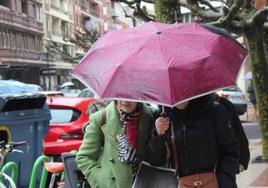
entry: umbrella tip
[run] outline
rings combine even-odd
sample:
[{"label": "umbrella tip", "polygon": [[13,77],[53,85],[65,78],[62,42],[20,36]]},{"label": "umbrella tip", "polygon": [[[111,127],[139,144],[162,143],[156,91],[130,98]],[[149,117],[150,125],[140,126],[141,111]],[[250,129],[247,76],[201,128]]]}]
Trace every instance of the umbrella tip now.
[{"label": "umbrella tip", "polygon": [[159,31],[157,31],[156,34],[161,34],[161,32]]}]

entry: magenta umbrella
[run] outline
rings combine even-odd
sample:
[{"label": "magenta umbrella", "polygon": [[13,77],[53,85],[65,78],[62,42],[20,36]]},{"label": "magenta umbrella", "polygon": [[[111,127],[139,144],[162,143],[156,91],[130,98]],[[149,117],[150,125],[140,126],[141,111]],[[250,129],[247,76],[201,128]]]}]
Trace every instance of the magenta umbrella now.
[{"label": "magenta umbrella", "polygon": [[247,54],[247,50],[237,42],[221,30],[195,23],[185,24],[166,24],[154,22],[149,22],[145,24],[137,27],[111,31],[106,34],[97,41],[87,53],[78,65],[72,70],[72,75],[76,77],[94,91],[103,99],[117,99],[151,102],[168,106],[174,106],[181,102],[216,91],[216,90],[235,85],[237,76],[241,66]]}]

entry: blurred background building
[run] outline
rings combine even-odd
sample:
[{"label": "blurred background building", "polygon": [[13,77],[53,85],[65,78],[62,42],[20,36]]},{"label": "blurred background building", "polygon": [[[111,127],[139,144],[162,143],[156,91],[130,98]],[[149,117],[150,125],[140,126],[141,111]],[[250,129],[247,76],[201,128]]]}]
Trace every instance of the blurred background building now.
[{"label": "blurred background building", "polygon": [[133,22],[131,18],[126,18],[125,16],[128,9],[119,3],[108,0],[0,0],[0,79],[12,79],[28,83],[41,85],[46,90],[50,90],[54,89],[59,85],[68,81],[74,81],[81,86],[81,84],[70,76],[70,72],[81,59],[97,38],[110,30],[133,26]]},{"label": "blurred background building", "polygon": [[42,1],[36,0],[29,1],[17,0],[1,0],[0,3],[0,79],[15,79],[26,82],[39,84],[40,80],[40,70],[46,63],[41,59],[42,47],[43,26],[42,17]]}]

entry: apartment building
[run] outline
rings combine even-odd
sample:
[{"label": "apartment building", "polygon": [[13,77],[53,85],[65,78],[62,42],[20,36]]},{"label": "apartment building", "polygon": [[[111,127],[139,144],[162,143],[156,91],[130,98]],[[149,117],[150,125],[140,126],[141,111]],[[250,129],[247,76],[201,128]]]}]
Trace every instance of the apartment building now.
[{"label": "apartment building", "polygon": [[75,0],[75,7],[74,11],[75,21],[75,39],[76,43],[75,48],[75,56],[77,57],[76,61],[78,61],[84,56],[86,52],[90,47],[93,42],[95,36],[96,39],[100,35],[101,27],[100,18],[101,12],[100,1],[98,0]]},{"label": "apartment building", "polygon": [[42,4],[41,0],[5,0],[0,2],[0,79],[14,79],[30,83],[39,83],[40,68],[41,68],[47,64],[42,59],[42,37],[43,33],[42,14]]},{"label": "apartment building", "polygon": [[61,84],[64,82],[71,80],[70,72],[74,67],[73,57],[75,56],[75,44],[69,40],[74,37],[74,0],[44,0],[43,8],[44,28],[43,46],[44,52],[46,56],[47,62],[47,66],[41,71],[40,84],[47,90],[55,89],[56,86]]}]

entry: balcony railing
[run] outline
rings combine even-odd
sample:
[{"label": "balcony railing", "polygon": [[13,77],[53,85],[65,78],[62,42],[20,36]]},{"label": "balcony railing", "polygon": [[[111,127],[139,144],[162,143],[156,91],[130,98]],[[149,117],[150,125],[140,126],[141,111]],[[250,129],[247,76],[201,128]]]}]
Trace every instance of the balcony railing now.
[{"label": "balcony railing", "polygon": [[3,21],[14,28],[22,28],[26,30],[37,32],[39,32],[39,33],[43,31],[43,23],[35,20],[34,19],[19,13],[11,12],[9,9],[3,8],[0,5],[0,22]]},{"label": "balcony railing", "polygon": [[53,32],[52,30],[52,34],[56,36],[61,37],[62,35],[62,31],[58,30],[54,30]]},{"label": "balcony railing", "polygon": [[1,58],[6,59],[23,59],[24,61],[27,60],[33,60],[38,61],[40,58],[40,53],[39,53],[32,51],[21,50],[9,49],[1,49],[0,47],[0,54]]},{"label": "balcony railing", "polygon": [[59,11],[60,8],[57,6],[53,4],[51,4],[51,8],[55,10]]}]

